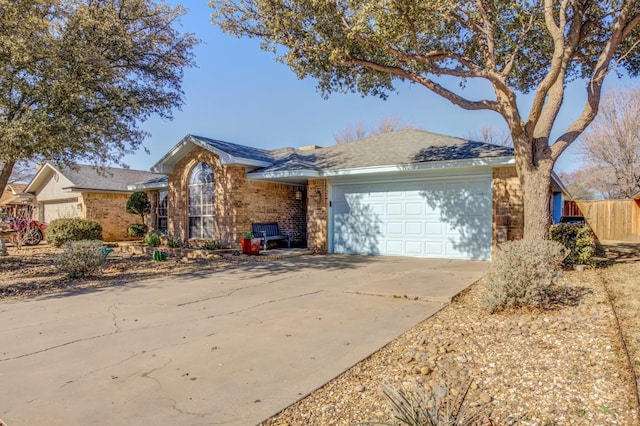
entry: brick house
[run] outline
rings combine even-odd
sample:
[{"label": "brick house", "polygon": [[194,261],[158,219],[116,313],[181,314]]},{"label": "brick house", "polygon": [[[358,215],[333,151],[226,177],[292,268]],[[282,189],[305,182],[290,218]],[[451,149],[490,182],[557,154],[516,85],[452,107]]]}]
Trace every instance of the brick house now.
[{"label": "brick house", "polygon": [[104,241],[128,240],[127,227],[133,223],[140,222],[140,216],[126,213],[126,203],[132,192],[126,187],[131,182],[159,178],[163,176],[146,171],[106,167],[101,169],[86,165],[76,165],[72,167],[56,165],[50,162],[46,162],[39,167],[37,172],[23,191],[34,195],[37,202],[37,220],[47,223],[58,218],[72,218],[76,217],[94,220],[102,225]]},{"label": "brick house", "polygon": [[[234,248],[253,222],[279,222],[280,228],[290,231],[293,244],[304,245],[318,252],[372,254],[489,260],[496,245],[503,241],[521,238],[523,230],[522,192],[516,174],[512,149],[418,130],[403,130],[324,148],[315,146],[266,150],[190,135],[185,137],[152,167],[152,171],[165,176],[130,185],[129,189],[146,190],[154,204],[149,224],[176,238],[193,240],[212,239]],[[557,178],[553,190],[561,191]]]}]

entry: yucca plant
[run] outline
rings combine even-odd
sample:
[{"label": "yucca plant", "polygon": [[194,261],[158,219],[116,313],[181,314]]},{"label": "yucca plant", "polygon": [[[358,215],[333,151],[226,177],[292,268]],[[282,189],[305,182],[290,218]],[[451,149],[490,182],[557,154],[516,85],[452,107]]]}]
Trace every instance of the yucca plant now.
[{"label": "yucca plant", "polygon": [[458,387],[452,386],[448,383],[443,386],[435,385],[429,390],[415,383],[403,385],[399,390],[385,383],[382,392],[392,409],[393,422],[388,423],[367,423],[391,426],[405,425],[410,426],[471,426],[492,424],[482,410],[482,405],[472,402],[469,397],[472,381],[468,380],[465,384]]}]

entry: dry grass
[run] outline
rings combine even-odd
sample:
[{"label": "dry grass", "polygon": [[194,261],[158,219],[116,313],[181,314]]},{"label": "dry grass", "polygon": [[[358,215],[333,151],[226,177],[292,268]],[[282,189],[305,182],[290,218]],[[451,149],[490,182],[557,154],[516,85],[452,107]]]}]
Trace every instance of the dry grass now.
[{"label": "dry grass", "polygon": [[600,271],[600,275],[608,290],[612,298],[620,323],[625,342],[629,351],[631,361],[635,370],[636,381],[640,381],[640,263],[634,262],[635,263],[616,264]]}]

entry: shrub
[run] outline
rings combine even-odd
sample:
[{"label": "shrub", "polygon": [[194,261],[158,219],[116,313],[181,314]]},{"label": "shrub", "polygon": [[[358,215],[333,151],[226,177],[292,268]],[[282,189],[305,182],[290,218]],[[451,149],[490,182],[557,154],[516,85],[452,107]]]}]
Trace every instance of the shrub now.
[{"label": "shrub", "polygon": [[562,263],[569,251],[560,243],[547,240],[517,241],[505,243],[494,264],[494,268],[488,277],[487,293],[484,300],[485,306],[493,312],[507,308],[513,308],[527,306],[542,308],[549,304],[553,285],[559,277],[562,271]]},{"label": "shrub", "polygon": [[434,385],[430,390],[415,383],[406,383],[399,389],[394,389],[388,385],[384,385],[383,394],[392,409],[393,425],[423,426],[458,425],[470,426],[483,423],[487,417],[483,414],[481,404],[470,402],[469,395],[472,381],[468,380],[464,385],[452,385],[447,382],[442,385]]},{"label": "shrub", "polygon": [[51,221],[47,228],[47,242],[52,245],[58,247],[69,241],[92,240],[102,240],[102,228],[100,224],[95,221],[77,218],[65,218],[61,219],[56,219]]},{"label": "shrub", "polygon": [[222,248],[221,246],[217,241],[213,240],[207,240],[202,244],[201,248],[205,250],[218,250]]},{"label": "shrub", "polygon": [[154,231],[149,233],[144,237],[144,243],[149,246],[152,247],[156,247],[160,245],[161,245],[161,235],[158,231]]},{"label": "shrub", "polygon": [[151,209],[151,205],[146,193],[142,191],[133,192],[127,201],[126,206],[126,212],[128,213],[140,215],[142,223],[144,223],[144,215],[150,213]]},{"label": "shrub", "polygon": [[550,226],[550,239],[561,243],[571,251],[564,262],[566,265],[581,264],[587,264],[591,263],[592,259],[596,252],[596,248],[595,239],[593,233],[588,225],[582,225],[566,223],[560,223]]},{"label": "shrub", "polygon": [[69,241],[63,245],[64,251],[58,255],[55,261],[56,269],[67,273],[69,277],[74,278],[86,277],[92,275],[103,267],[107,256],[109,252],[103,246],[102,241],[96,240],[87,240],[83,241]]},{"label": "shrub", "polygon": [[181,239],[168,236],[167,239],[167,246],[171,248],[182,248],[186,246],[185,242]]},{"label": "shrub", "polygon": [[130,237],[139,238],[144,237],[147,232],[148,228],[147,225],[139,223],[133,223],[135,224],[130,224],[127,229],[127,232]]}]

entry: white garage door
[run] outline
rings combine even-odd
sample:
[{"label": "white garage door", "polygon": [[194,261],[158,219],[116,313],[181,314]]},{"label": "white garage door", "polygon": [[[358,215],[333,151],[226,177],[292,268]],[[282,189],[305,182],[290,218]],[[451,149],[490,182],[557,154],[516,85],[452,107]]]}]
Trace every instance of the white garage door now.
[{"label": "white garage door", "polygon": [[332,245],[334,253],[369,254],[422,257],[489,260],[491,255],[491,242],[492,232],[491,177],[475,177],[462,180],[408,182],[404,183],[332,185]]},{"label": "white garage door", "polygon": [[75,200],[71,201],[68,200],[64,202],[48,203],[43,205],[44,209],[44,220],[48,225],[52,220],[62,218],[73,218],[78,217],[77,207],[78,201],[76,198]]}]

